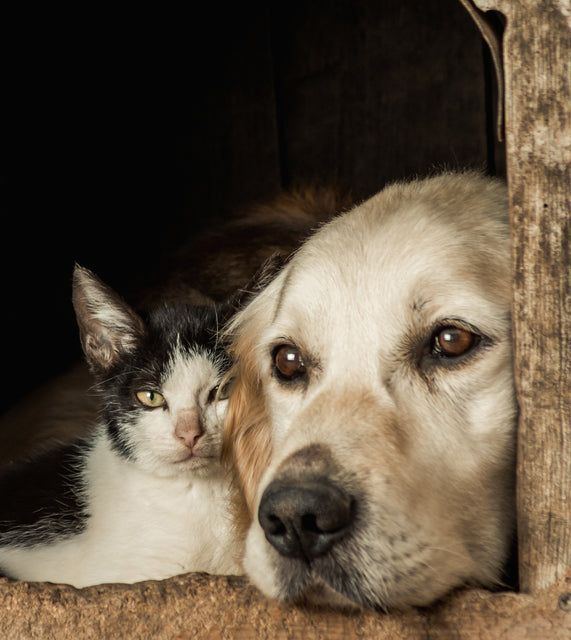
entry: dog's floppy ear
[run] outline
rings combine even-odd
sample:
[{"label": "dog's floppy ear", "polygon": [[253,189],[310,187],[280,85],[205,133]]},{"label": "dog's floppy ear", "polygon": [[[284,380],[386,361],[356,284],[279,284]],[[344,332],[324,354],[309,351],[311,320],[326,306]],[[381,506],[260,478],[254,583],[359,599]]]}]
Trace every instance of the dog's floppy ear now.
[{"label": "dog's floppy ear", "polygon": [[104,374],[117,364],[123,355],[136,347],[145,332],[144,324],[140,316],[114,291],[89,270],[76,264],[73,275],[73,291],[72,298],[80,333],[81,344],[88,363],[93,372],[97,374]]},{"label": "dog's floppy ear", "polygon": [[254,512],[258,489],[262,475],[270,461],[272,453],[272,444],[268,413],[259,375],[255,361],[255,349],[249,335],[237,339],[233,347],[234,364],[227,378],[233,380],[233,387],[229,400],[225,423],[223,453],[223,460],[232,470],[237,484],[247,505],[249,514],[244,526],[248,526]]},{"label": "dog's floppy ear", "polygon": [[260,335],[271,316],[275,300],[275,295],[267,295],[266,287],[279,286],[276,278],[282,276],[287,260],[276,254],[267,261],[238,298],[236,304],[243,307],[231,320],[225,328],[225,334],[233,364],[226,380],[232,380],[232,390],[229,400],[225,423],[224,435],[223,458],[234,474],[236,483],[247,505],[248,521],[241,524],[248,526],[255,509],[258,490],[262,476],[269,464],[272,454],[272,444],[269,414],[257,361]]},{"label": "dog's floppy ear", "polygon": [[223,460],[234,471],[236,484],[240,490],[248,508],[248,517],[245,523],[247,527],[253,516],[258,490],[262,475],[270,462],[272,450],[271,433],[269,427],[266,408],[261,392],[256,393],[251,387],[251,381],[245,379],[244,374],[236,376],[229,402],[225,424],[225,434],[223,452]]}]

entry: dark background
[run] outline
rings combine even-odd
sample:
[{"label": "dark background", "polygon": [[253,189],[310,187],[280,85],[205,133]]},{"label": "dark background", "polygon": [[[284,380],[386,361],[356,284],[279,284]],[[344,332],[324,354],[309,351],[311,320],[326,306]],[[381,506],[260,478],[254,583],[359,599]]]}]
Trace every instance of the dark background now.
[{"label": "dark background", "polygon": [[493,141],[492,72],[480,35],[459,0],[351,0],[300,2],[183,6],[178,12],[157,7],[129,13],[82,6],[58,12],[41,7],[25,15],[6,12],[3,21],[2,131],[0,176],[2,249],[0,306],[4,409],[46,379],[64,370],[81,355],[70,298],[72,265],[78,260],[122,292],[148,280],[179,242],[228,218],[242,205],[298,183],[312,180],[339,182],[361,199],[381,189],[387,181],[426,173],[437,167],[478,167],[492,173],[502,173],[502,149]]}]

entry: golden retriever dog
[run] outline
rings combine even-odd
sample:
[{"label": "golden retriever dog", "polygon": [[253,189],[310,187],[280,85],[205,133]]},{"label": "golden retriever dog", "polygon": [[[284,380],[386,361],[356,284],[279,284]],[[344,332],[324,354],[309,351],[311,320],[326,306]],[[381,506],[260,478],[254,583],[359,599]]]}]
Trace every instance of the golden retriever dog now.
[{"label": "golden retriever dog", "polygon": [[321,227],[295,254],[275,279],[235,318],[228,331],[235,363],[235,385],[227,415],[226,454],[235,469],[248,516],[244,560],[245,573],[266,595],[280,600],[363,606],[382,610],[430,604],[451,589],[462,584],[497,585],[509,550],[514,524],[514,446],[517,409],[513,384],[510,327],[510,256],[506,188],[501,182],[469,172],[447,174],[388,187],[362,204]]}]

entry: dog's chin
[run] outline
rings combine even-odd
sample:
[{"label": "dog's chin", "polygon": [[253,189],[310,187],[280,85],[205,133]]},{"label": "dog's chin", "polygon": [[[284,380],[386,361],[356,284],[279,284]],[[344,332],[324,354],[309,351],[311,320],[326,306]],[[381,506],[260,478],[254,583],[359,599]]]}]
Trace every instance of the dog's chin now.
[{"label": "dog's chin", "polygon": [[404,593],[398,590],[392,591],[382,587],[382,578],[377,585],[366,584],[366,578],[358,571],[352,576],[350,567],[336,571],[332,569],[321,571],[317,568],[312,568],[303,562],[289,563],[274,570],[251,570],[246,560],[244,565],[247,573],[257,587],[269,597],[285,602],[297,605],[321,608],[332,608],[343,611],[352,612],[364,609],[386,612],[393,609],[405,610],[413,606],[427,606],[453,588],[461,585],[463,581],[449,582],[444,581],[442,585],[417,585],[413,582],[409,593]]},{"label": "dog's chin", "polygon": [[283,571],[277,570],[274,577],[280,585],[276,588],[273,584],[269,589],[266,583],[267,575],[263,578],[258,574],[261,579],[257,580],[250,574],[257,586],[269,596],[285,602],[303,606],[322,608],[332,608],[345,611],[355,611],[366,608],[386,610],[382,603],[371,602],[364,594],[360,593],[359,586],[347,576],[352,583],[353,592],[349,584],[344,584],[343,580],[327,571],[321,572],[310,567],[303,561],[298,560],[286,567],[282,567]]},{"label": "dog's chin", "polygon": [[[319,561],[310,565],[304,560],[298,558],[288,559],[283,557],[274,549],[269,547],[261,529],[253,526],[247,537],[246,550],[243,562],[245,570],[254,584],[268,597],[281,601],[304,606],[323,607],[355,611],[372,604],[364,604],[365,598],[362,598],[360,593],[349,593],[348,585],[333,572],[326,570],[320,570]],[[358,589],[359,585],[353,581],[353,587]],[[372,608],[377,608],[374,603]]]},{"label": "dog's chin", "polygon": [[291,558],[285,557],[267,543],[261,528],[253,526],[248,533],[243,564],[246,573],[252,581],[266,596],[288,603],[348,610],[368,609],[383,612],[393,609],[403,610],[413,606],[427,606],[441,597],[451,589],[466,583],[469,576],[476,573],[471,571],[469,558],[450,554],[432,558],[433,563],[441,567],[441,571],[433,572],[428,559],[424,563],[422,555],[417,562],[406,567],[407,558],[403,557],[396,566],[388,557],[381,563],[373,558],[362,546],[362,539],[352,537],[340,544],[340,548],[310,561],[300,557]]}]

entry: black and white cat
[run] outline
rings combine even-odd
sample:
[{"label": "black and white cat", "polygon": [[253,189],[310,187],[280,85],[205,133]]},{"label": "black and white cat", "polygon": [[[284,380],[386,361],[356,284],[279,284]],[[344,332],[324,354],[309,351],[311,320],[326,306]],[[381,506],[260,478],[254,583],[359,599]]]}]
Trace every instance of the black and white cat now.
[{"label": "black and white cat", "polygon": [[220,464],[222,426],[227,394],[219,385],[230,362],[216,338],[221,307],[172,306],[156,309],[145,320],[86,268],[75,267],[73,298],[84,354],[97,379],[101,402],[101,417],[93,434],[82,442],[61,447],[0,474],[0,573],[16,579],[68,583],[79,587],[107,582],[133,582],[146,579],[160,579],[188,571],[230,574],[240,574],[240,544],[234,533],[228,511],[230,484]]}]

